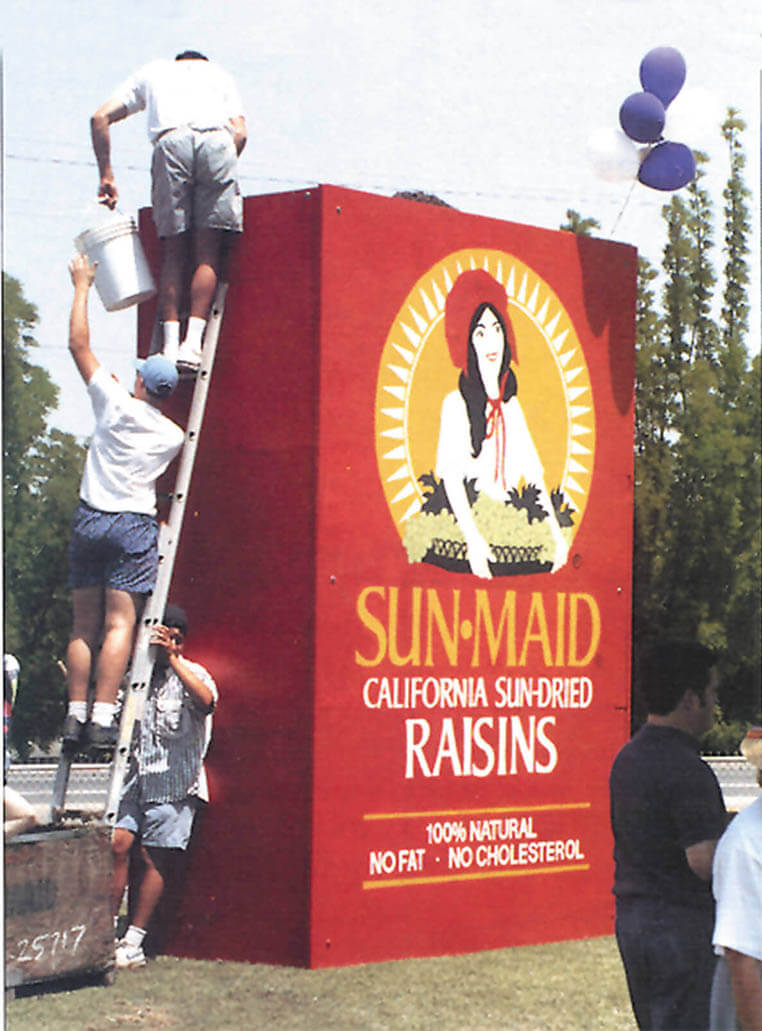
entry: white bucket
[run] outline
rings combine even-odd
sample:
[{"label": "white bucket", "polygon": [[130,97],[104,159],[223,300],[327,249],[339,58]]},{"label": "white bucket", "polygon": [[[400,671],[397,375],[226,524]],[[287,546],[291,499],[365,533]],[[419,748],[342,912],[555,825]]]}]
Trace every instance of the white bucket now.
[{"label": "white bucket", "polygon": [[156,290],[133,218],[129,216],[117,216],[100,226],[84,231],[75,238],[75,245],[80,253],[86,254],[90,262],[96,266],[95,285],[106,311],[116,311],[144,301],[155,294]]}]

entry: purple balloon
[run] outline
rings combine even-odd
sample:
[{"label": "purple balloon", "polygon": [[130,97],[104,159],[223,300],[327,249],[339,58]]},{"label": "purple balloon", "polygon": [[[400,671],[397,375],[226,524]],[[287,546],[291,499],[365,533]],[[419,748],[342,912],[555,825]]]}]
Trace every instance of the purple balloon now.
[{"label": "purple balloon", "polygon": [[666,118],[666,111],[661,101],[653,94],[646,91],[629,95],[620,107],[619,118],[622,129],[630,139],[640,143],[655,142],[661,137]]},{"label": "purple balloon", "polygon": [[640,167],[638,178],[641,183],[655,189],[665,191],[674,191],[686,185],[694,178],[696,170],[695,156],[690,148],[683,144],[672,142],[663,142],[655,147],[647,154]]},{"label": "purple balloon", "polygon": [[686,64],[680,52],[672,47],[657,47],[648,52],[641,61],[640,70],[640,81],[643,89],[656,95],[661,101],[665,107],[677,96],[686,78]]}]

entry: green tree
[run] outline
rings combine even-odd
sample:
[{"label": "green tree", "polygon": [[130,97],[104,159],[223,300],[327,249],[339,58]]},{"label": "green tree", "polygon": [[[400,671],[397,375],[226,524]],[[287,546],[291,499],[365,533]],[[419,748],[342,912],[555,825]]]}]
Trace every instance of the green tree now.
[{"label": "green tree", "polygon": [[697,174],[686,190],[689,213],[689,227],[692,245],[692,266],[690,272],[691,285],[692,313],[690,328],[690,352],[692,358],[707,361],[712,364],[716,363],[717,328],[712,317],[713,292],[717,281],[711,258],[714,245],[713,212],[710,194],[702,184],[705,176],[706,155],[696,152]]},{"label": "green tree", "polygon": [[48,428],[47,419],[58,403],[58,390],[46,371],[30,361],[29,350],[37,345],[33,335],[38,316],[35,306],[26,300],[20,282],[3,273],[3,473],[5,605],[5,648],[17,657],[21,665],[20,685],[13,716],[13,744],[24,754],[31,742],[47,745],[59,732],[66,692],[64,678],[57,664],[65,652],[71,615],[67,579],[68,526],[77,501],[80,474],[85,451],[72,435]]},{"label": "green tree", "polygon": [[687,402],[685,382],[685,372],[692,356],[691,334],[688,329],[692,325],[694,312],[691,288],[690,273],[693,263],[693,255],[690,234],[691,221],[689,208],[681,196],[675,195],[662,210],[667,229],[667,242],[664,249],[662,265],[665,277],[662,298],[666,339],[666,375],[669,382],[670,394],[674,399],[675,411],[672,423],[686,407]]},{"label": "green tree", "polygon": [[722,432],[722,411],[717,402],[717,371],[713,358],[717,332],[711,317],[712,290],[716,281],[710,258],[713,236],[711,203],[702,185],[704,159],[697,155],[697,175],[683,196],[675,195],[663,210],[668,229],[668,241],[664,251],[665,285],[663,295],[667,333],[667,384],[674,396],[670,420],[670,444],[673,461],[672,477],[666,498],[667,508],[666,558],[656,585],[660,595],[662,613],[681,636],[695,636],[701,621],[709,621],[703,580],[719,559],[710,531],[714,505],[719,503],[721,471],[714,468],[718,432]]},{"label": "green tree", "polygon": [[574,233],[580,235],[591,236],[593,231],[601,228],[600,222],[596,219],[590,217],[584,218],[575,209],[567,209],[566,216],[566,222],[559,226],[560,230]]},{"label": "green tree", "polygon": [[740,136],[746,126],[736,110],[731,107],[722,126],[722,133],[729,146],[730,174],[723,193],[725,222],[724,243],[725,255],[723,301],[721,317],[724,352],[722,386],[728,403],[732,404],[742,376],[747,366],[745,339],[748,328],[748,314],[749,310],[747,293],[749,280],[748,264],[750,220],[747,200],[750,194],[743,180],[746,159]]},{"label": "green tree", "polygon": [[722,628],[722,638],[725,649],[725,679],[720,697],[727,718],[758,719],[760,714],[760,538],[762,534],[762,515],[760,508],[760,367],[758,354],[752,362],[747,351],[750,218],[748,204],[749,191],[742,178],[746,162],[742,141],[745,124],[734,108],[729,110],[721,129],[729,148],[729,175],[723,194],[723,280],[718,349],[717,401],[722,413],[722,429],[718,438],[733,485],[725,491],[722,513],[723,544],[728,558],[725,580],[719,593],[722,604],[715,617]]},{"label": "green tree", "polygon": [[668,352],[663,318],[656,309],[654,287],[659,272],[641,256],[638,260],[638,285],[636,307],[636,360],[634,456],[633,632],[634,649],[638,651],[642,641],[647,639],[652,627],[660,624],[665,616],[656,584],[660,582],[667,553],[668,521],[668,499],[674,474],[674,462],[670,433],[673,422],[673,396],[670,385]]},{"label": "green tree", "polygon": [[728,660],[728,678],[722,701],[730,715],[759,714],[760,636],[760,584],[762,521],[760,507],[760,355],[750,362],[746,346],[749,320],[748,287],[750,277],[748,264],[750,224],[748,201],[750,193],[743,180],[746,159],[742,142],[742,134],[746,126],[736,110],[731,108],[721,128],[729,149],[729,176],[723,193],[724,243],[723,290],[722,294],[719,391],[724,410],[735,475],[734,532],[727,545],[734,555],[734,575],[729,585],[726,617]]},{"label": "green tree", "polygon": [[[705,156],[697,153],[697,175],[689,186],[672,196],[662,210],[667,234],[661,273],[640,257],[636,317],[636,385],[633,592],[633,683],[636,689],[640,656],[656,635],[669,634],[703,642],[722,654],[721,719],[715,742],[739,741],[747,723],[760,718],[762,520],[760,489],[761,389],[759,356],[750,362],[746,347],[748,327],[748,191],[744,184],[743,122],[732,108],[721,128],[730,149],[730,175],[723,194],[723,282],[719,320],[712,197],[705,188]],[[587,234],[595,222],[569,210],[563,229]],[[643,717],[634,691],[634,723]]]},{"label": "green tree", "polygon": [[[731,143],[731,176],[725,191],[725,284],[720,328],[711,317],[716,279],[712,264],[712,204],[702,185],[704,160],[699,155],[697,176],[689,188],[663,208],[668,237],[664,252],[663,325],[661,331],[651,312],[638,311],[638,430],[636,434],[635,641],[638,649],[655,630],[699,640],[723,654],[722,708],[729,718],[753,719],[758,716],[760,655],[759,361],[750,366],[745,345],[748,270],[746,266],[748,219],[743,202],[747,192],[740,177],[744,162],[738,135],[744,123],[731,116],[723,127]],[[652,515],[662,505],[664,518],[643,524],[642,513],[645,500]]]},{"label": "green tree", "polygon": [[760,720],[760,670],[762,666],[760,631],[762,624],[760,573],[762,566],[762,516],[760,442],[762,438],[760,357],[758,353],[742,375],[736,399],[736,408],[728,413],[730,446],[737,451],[737,458],[733,463],[736,473],[734,536],[726,543],[733,556],[733,575],[727,592],[725,622],[727,629],[727,681],[721,694],[721,702],[730,717]]}]

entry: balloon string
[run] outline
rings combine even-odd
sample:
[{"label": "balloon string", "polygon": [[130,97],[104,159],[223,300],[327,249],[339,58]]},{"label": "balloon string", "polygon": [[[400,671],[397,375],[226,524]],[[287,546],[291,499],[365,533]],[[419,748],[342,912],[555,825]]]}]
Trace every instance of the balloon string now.
[{"label": "balloon string", "polygon": [[634,178],[624,202],[616,218],[609,235],[613,236],[626,209],[631,197],[633,191],[638,181],[637,177]]}]

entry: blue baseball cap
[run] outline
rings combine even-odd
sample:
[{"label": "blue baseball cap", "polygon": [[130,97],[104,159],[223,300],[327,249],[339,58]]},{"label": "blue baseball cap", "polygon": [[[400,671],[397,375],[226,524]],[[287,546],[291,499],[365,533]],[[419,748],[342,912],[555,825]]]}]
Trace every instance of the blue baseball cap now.
[{"label": "blue baseball cap", "polygon": [[164,400],[171,395],[178,383],[178,375],[175,364],[160,354],[154,354],[136,362],[136,367],[144,383],[148,393],[159,400]]}]

